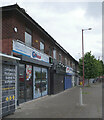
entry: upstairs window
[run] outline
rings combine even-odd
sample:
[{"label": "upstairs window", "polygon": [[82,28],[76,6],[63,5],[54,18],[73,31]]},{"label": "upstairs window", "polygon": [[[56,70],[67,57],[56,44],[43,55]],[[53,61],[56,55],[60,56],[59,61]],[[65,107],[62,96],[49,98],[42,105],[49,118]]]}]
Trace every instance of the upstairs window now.
[{"label": "upstairs window", "polygon": [[70,65],[72,68],[72,61],[70,61]]},{"label": "upstairs window", "polygon": [[40,42],[40,51],[44,52],[44,43],[42,42]]},{"label": "upstairs window", "polygon": [[74,68],[72,69],[75,69],[75,65],[74,62],[72,67]]},{"label": "upstairs window", "polygon": [[70,67],[70,61],[69,59],[68,64]]},{"label": "upstairs window", "polygon": [[59,54],[59,62],[62,62],[62,56],[63,55]]},{"label": "upstairs window", "polygon": [[49,47],[49,54],[52,58],[52,49],[53,48]]},{"label": "upstairs window", "polygon": [[67,65],[67,58],[65,58],[65,65]]},{"label": "upstairs window", "polygon": [[54,48],[53,53],[53,58],[56,59],[56,50]]},{"label": "upstairs window", "polygon": [[32,36],[27,32],[25,32],[25,44],[31,46],[32,44]]}]

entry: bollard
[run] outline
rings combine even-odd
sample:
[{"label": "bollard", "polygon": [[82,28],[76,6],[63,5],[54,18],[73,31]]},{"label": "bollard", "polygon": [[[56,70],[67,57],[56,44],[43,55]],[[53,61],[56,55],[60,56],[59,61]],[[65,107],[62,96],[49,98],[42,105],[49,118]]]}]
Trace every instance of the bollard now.
[{"label": "bollard", "polygon": [[80,99],[79,103],[80,101],[80,106],[84,105],[83,104],[82,93],[82,88],[80,88]]}]

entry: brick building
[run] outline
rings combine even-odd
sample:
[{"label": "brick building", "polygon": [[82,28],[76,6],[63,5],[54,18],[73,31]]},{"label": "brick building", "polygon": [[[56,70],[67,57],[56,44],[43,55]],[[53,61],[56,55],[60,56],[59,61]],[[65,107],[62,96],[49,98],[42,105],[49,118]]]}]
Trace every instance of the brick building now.
[{"label": "brick building", "polygon": [[17,90],[17,104],[43,96],[49,94],[54,94],[62,91],[78,84],[78,73],[77,75],[78,67],[78,63],[61,45],[57,43],[57,41],[52,38],[42,27],[27,14],[23,8],[20,8],[16,3],[15,5],[7,6],[2,7],[2,46],[1,53],[13,56],[19,58],[20,58],[20,60],[17,64],[17,69],[18,67],[17,74],[17,81],[16,85],[18,89]]}]

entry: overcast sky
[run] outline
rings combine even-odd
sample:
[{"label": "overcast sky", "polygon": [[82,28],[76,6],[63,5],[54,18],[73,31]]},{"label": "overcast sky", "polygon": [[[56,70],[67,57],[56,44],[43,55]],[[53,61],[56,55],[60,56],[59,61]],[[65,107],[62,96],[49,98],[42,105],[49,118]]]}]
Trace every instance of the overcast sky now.
[{"label": "overcast sky", "polygon": [[82,33],[82,29],[92,28],[92,30],[88,30],[84,31],[84,51],[85,53],[91,51],[93,55],[97,58],[102,56],[102,5],[101,0],[95,0],[97,1],[91,0],[94,2],[87,2],[89,1],[83,2],[79,2],[81,1],[75,2],[68,1],[64,2],[59,0],[61,2],[55,2],[53,1],[49,2],[45,0],[45,2],[41,2],[44,0],[40,0],[40,2],[36,2],[35,0],[5,0],[1,2],[0,1],[0,6],[9,5],[17,3],[20,7],[24,8],[29,15],[39,24],[56,40],[59,44],[63,47],[77,60],[82,56]]}]

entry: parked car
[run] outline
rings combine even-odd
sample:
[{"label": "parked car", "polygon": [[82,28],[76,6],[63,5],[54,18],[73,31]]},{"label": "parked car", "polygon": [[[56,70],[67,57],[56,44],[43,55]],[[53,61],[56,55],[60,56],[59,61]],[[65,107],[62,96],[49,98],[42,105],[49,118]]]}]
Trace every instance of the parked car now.
[{"label": "parked car", "polygon": [[94,78],[93,83],[96,83],[97,81],[97,79],[95,79]]}]

